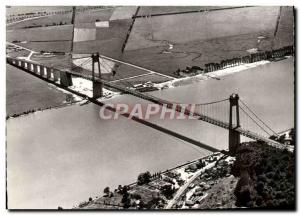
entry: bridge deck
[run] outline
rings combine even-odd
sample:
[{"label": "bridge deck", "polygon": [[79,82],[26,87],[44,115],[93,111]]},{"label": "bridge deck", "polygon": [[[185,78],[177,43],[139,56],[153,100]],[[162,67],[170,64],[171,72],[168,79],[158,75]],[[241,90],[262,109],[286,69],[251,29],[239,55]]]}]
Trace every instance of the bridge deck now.
[{"label": "bridge deck", "polygon": [[[117,85],[108,81],[101,79],[98,77],[94,77],[94,80],[91,75],[85,74],[80,73],[72,71],[64,71],[78,77],[84,78],[92,81],[101,82],[104,86],[115,89],[119,91],[127,93],[142,99],[147,100],[156,104],[162,105],[166,105],[168,108],[172,108],[178,112],[183,112],[185,115],[197,117],[198,119],[225,129],[230,129],[229,123],[218,120],[196,112],[192,112],[186,108],[182,111],[182,106],[170,102],[153,96],[148,94],[142,93],[123,87]],[[290,151],[293,151],[292,147],[284,145],[278,142],[262,136],[253,132],[244,129],[240,127],[234,129],[244,136],[250,138],[254,140],[258,140],[263,142],[274,147],[282,149],[286,149]],[[37,63],[21,60],[32,64],[41,65]],[[7,58],[11,60],[14,58]]]},{"label": "bridge deck", "polygon": [[[95,78],[96,81],[102,82],[105,86],[113,88],[122,92],[126,92],[127,93],[135,96],[152,102],[161,105],[168,105],[166,106],[172,108],[174,104],[170,102],[153,96],[148,94],[142,93],[122,87],[104,80],[103,79]],[[282,149],[287,149],[290,151],[294,150],[290,146],[286,146],[278,142],[250,131],[240,127],[235,129],[237,131],[242,135],[251,139],[256,140],[262,141],[274,147]],[[221,127],[225,129],[229,129],[229,123],[218,120],[199,113],[194,112],[190,112],[188,109],[182,110],[181,106],[177,105],[175,109],[175,110],[179,112],[184,111],[184,114],[188,116],[192,115],[198,117],[198,119],[217,126]],[[92,80],[91,76],[85,75],[85,78]],[[79,74],[75,72],[70,72],[75,75],[79,75]]]}]

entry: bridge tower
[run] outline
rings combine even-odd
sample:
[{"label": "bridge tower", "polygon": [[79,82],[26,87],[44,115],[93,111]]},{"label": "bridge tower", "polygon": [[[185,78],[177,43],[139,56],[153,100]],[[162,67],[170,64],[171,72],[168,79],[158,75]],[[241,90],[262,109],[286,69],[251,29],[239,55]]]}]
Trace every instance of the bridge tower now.
[{"label": "bridge tower", "polygon": [[93,98],[98,98],[103,96],[102,82],[98,81],[96,81],[95,76],[95,63],[97,63],[98,67],[98,78],[101,79],[101,75],[100,62],[100,58],[99,53],[95,53],[97,54],[92,54],[92,73],[93,91]]},{"label": "bridge tower", "polygon": [[[232,94],[229,99],[230,103],[229,123],[229,152],[231,155],[235,155],[238,145],[239,147],[240,141],[240,135],[238,131],[236,131],[236,128],[240,127],[239,112],[239,98],[238,94]],[[233,114],[235,108],[235,114],[236,124],[233,124]]]}]

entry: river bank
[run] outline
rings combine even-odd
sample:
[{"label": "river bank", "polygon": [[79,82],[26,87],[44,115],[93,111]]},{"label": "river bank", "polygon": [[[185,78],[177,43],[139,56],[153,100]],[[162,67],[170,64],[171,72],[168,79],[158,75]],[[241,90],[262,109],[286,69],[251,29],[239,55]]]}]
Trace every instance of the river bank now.
[{"label": "river bank", "polygon": [[[102,210],[132,210],[193,209],[241,209],[262,208],[291,210],[295,208],[295,173],[294,152],[290,152],[285,150],[274,148],[261,142],[252,141],[241,143],[238,147],[235,156],[229,156],[227,152],[218,152],[184,164],[166,171],[151,174],[150,172],[140,173],[137,178],[137,182],[125,186],[120,185],[114,189],[106,187],[103,192],[94,198],[89,197],[88,201],[83,202],[74,207],[75,210],[87,209]],[[295,141],[293,134],[290,138]],[[278,162],[284,159],[283,163]]]},{"label": "river bank", "polygon": [[[89,200],[78,204],[72,209],[170,209],[174,207],[184,209],[197,204],[204,200],[204,198],[210,194],[214,185],[217,184],[226,178],[230,178],[232,180],[233,177],[230,173],[230,169],[235,159],[234,158],[219,152],[212,154],[181,165],[162,172],[155,173],[149,176],[149,182],[142,184],[139,177],[137,182],[125,186],[119,185],[116,189],[104,193],[103,197],[90,197]],[[124,192],[128,193],[127,199],[124,199]]]}]

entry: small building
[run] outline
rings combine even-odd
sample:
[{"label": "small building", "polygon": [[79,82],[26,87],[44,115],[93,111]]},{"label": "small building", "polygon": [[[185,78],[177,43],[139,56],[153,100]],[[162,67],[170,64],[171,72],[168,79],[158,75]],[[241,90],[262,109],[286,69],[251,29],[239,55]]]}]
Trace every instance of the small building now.
[{"label": "small building", "polygon": [[193,206],[195,203],[195,202],[191,200],[187,200],[185,203],[185,205],[189,206]]},{"label": "small building", "polygon": [[292,142],[292,138],[290,136],[286,136],[284,140],[284,144],[287,145],[291,145]]}]

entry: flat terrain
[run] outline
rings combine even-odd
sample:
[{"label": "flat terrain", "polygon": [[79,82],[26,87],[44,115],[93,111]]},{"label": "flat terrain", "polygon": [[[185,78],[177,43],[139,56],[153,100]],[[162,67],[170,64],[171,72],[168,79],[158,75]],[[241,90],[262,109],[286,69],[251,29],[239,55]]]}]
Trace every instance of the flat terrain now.
[{"label": "flat terrain", "polygon": [[[249,55],[247,50],[257,46],[257,37],[262,34],[252,34],[241,35],[212,39],[210,40],[189,42],[187,43],[175,44],[173,49],[168,52],[163,51],[167,50],[166,46],[159,46],[142,49],[133,50],[124,52],[123,57],[124,61],[131,62],[131,63],[141,65],[145,67],[167,75],[174,76],[173,72],[174,72],[178,69],[184,69],[188,66],[199,66],[203,68],[205,64],[215,62],[221,62],[221,60]],[[264,40],[260,45],[261,50],[266,50],[270,48],[270,41]],[[263,33],[266,36],[271,35],[271,31]]]},{"label": "flat terrain", "polygon": [[192,11],[201,10],[206,10],[217,9],[226,8],[229,6],[142,6],[139,11],[137,15],[140,16],[159,14],[170,13],[176,13]]},{"label": "flat terrain", "polygon": [[16,15],[22,13],[42,12],[46,11],[48,12],[65,10],[69,10],[72,8],[68,6],[50,6],[52,7],[46,6],[21,6],[23,7],[17,6],[10,6],[10,8],[6,8],[6,14],[7,16],[12,15]]},{"label": "flat terrain", "polygon": [[[269,8],[256,9],[257,14],[265,13],[266,19],[259,21],[255,15],[249,16],[251,8],[235,9],[199,13],[172,15],[160,16],[148,18],[138,18],[135,23],[123,55],[124,60],[140,65],[171,76],[178,68],[183,69],[188,66],[198,66],[203,67],[205,63],[219,62],[224,59],[228,59],[248,55],[247,49],[257,48],[262,51],[271,49],[277,16],[279,8],[270,7],[268,12],[263,11]],[[281,16],[273,46],[275,49],[283,46],[292,45],[294,41],[293,36],[294,29],[293,20],[293,7],[282,7]],[[182,21],[186,22],[186,25],[177,25]],[[260,36],[266,37],[258,42]],[[197,24],[188,26],[189,22]],[[235,10],[236,16],[231,16]],[[170,44],[173,45],[170,50]],[[242,18],[234,18],[238,16]],[[226,29],[225,33],[222,29]]]},{"label": "flat terrain", "polygon": [[27,42],[34,41],[48,41],[67,40],[71,40],[72,26],[70,25],[64,25],[62,26],[55,26],[39,28],[22,29],[8,30],[6,36],[6,40],[10,42],[15,41],[13,40],[24,41],[29,41]]},{"label": "flat terrain", "polygon": [[131,19],[127,19],[123,20],[114,20],[109,23],[110,27],[108,28],[97,28],[96,35],[96,40],[93,41],[79,42],[74,43],[74,53],[93,53],[98,52],[104,55],[105,55],[116,58],[120,58],[122,53],[121,52],[122,46],[125,40],[127,32],[129,28],[132,21]]},{"label": "flat terrain", "polygon": [[[25,19],[24,21],[11,24],[7,25],[7,30],[17,29],[29,27],[40,26],[44,26],[55,24],[71,24],[72,15],[71,11],[63,14],[56,14],[52,15],[42,16],[38,18],[33,18]],[[76,12],[76,16],[75,23],[81,23],[94,22],[97,20],[109,20],[114,10],[113,8],[106,8],[104,9],[97,9],[87,10],[83,12],[82,11],[78,11]],[[70,7],[61,7],[61,10],[67,11],[68,10],[72,10],[72,8]],[[51,7],[49,7],[44,9],[48,11],[52,9],[55,10]],[[76,7],[80,9],[82,7]]]},{"label": "flat terrain", "polygon": [[47,82],[41,80],[14,67],[8,64],[6,67],[7,72],[6,73],[6,115],[10,116],[14,114],[21,114],[29,110],[45,109],[48,108],[62,105],[66,102],[67,95],[53,88],[50,88]]},{"label": "flat terrain", "polygon": [[[184,69],[188,66],[198,66],[203,67],[205,63],[219,62],[224,59],[228,59],[248,55],[247,49],[258,48],[263,51],[271,49],[279,7],[267,7],[263,8],[251,7],[207,12],[160,16],[148,18],[137,18],[134,24],[124,54],[121,51],[127,32],[132,21],[131,19],[116,20],[110,21],[110,28],[97,28],[96,41],[79,42],[74,44],[74,53],[88,53],[99,52],[104,55],[124,60],[170,76],[174,76],[173,72],[179,68]],[[7,32],[7,40],[11,42],[15,40],[29,41],[21,45],[37,51],[60,51],[69,52],[71,47],[72,25],[57,26],[29,29],[18,29]],[[282,7],[281,14],[273,48],[277,48],[293,44],[293,7]],[[113,8],[104,10],[98,10],[81,13],[76,20],[78,24],[94,22],[96,18],[102,20],[108,20],[113,12]],[[181,12],[199,9],[208,9],[205,7],[141,7],[138,15],[171,12]],[[126,66],[120,66],[118,70],[120,74],[111,80],[138,75],[145,73]],[[64,67],[63,63],[54,62],[59,60],[53,59],[53,65],[60,65],[59,68]],[[263,21],[256,18],[263,13],[265,18]],[[266,38],[258,42],[260,35]]]},{"label": "flat terrain", "polygon": [[[249,8],[229,9],[215,11],[159,16],[148,18],[137,18],[134,25],[124,52],[121,52],[129,27],[132,23],[133,19],[121,19],[113,8],[79,12],[75,21],[75,26],[90,25],[97,20],[109,20],[113,15],[115,20],[111,20],[108,28],[97,28],[95,41],[78,42],[74,44],[74,53],[90,53],[97,52],[101,54],[126,61],[155,71],[154,74],[128,66],[120,65],[113,69],[117,72],[115,76],[103,74],[103,78],[125,86],[129,86],[150,81],[157,83],[169,80],[168,76],[174,76],[174,72],[178,69],[184,69],[188,66],[199,66],[203,68],[205,64],[220,61],[227,59],[249,55],[248,49],[258,48],[263,51],[272,49],[272,43],[274,49],[293,44],[293,7],[282,7],[278,28],[275,39],[273,39],[279,7],[268,7],[262,8],[253,7]],[[28,41],[18,44],[36,51],[52,51],[69,52],[71,49],[72,25],[55,26],[25,29],[18,28],[7,31],[7,41]],[[60,55],[52,57],[42,57],[34,54],[31,59],[46,65],[61,69],[71,69],[70,55]],[[141,7],[138,15],[145,15],[196,10],[214,9],[219,7]],[[43,23],[53,18],[43,17],[37,20],[29,20],[29,22]],[[54,16],[58,19],[63,18],[63,23],[68,21],[67,14]],[[257,17],[263,13],[266,19],[260,21]],[[132,13],[132,8],[126,8]],[[259,41],[260,36],[265,37]],[[158,74],[168,75],[162,77]],[[19,55],[25,56],[26,52]],[[90,72],[85,70],[81,72]]]},{"label": "flat terrain", "polygon": [[[184,43],[189,42],[238,35],[267,31],[275,28],[277,18],[279,11],[279,7],[250,7],[248,8],[242,8],[222,10],[218,11],[202,12],[156,16],[136,19],[127,44],[125,50],[132,50],[164,45],[166,41],[172,44]],[[262,15],[264,18],[263,22],[261,19]]]}]

